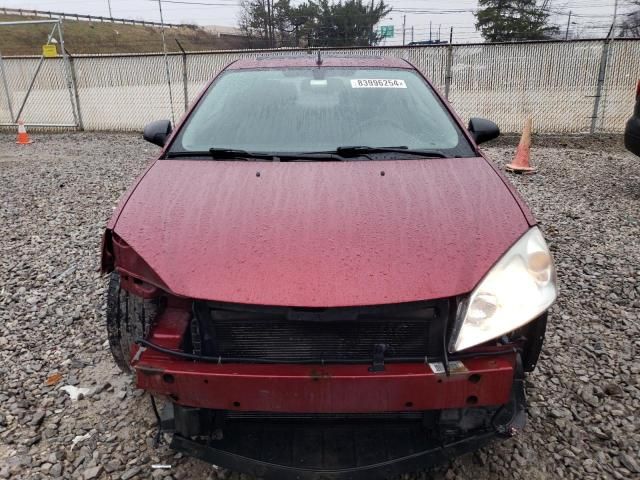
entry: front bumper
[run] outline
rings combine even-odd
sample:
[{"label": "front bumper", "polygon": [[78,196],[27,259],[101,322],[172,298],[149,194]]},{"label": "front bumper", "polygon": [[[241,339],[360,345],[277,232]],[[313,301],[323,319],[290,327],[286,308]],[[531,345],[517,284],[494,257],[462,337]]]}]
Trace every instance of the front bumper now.
[{"label": "front bumper", "polygon": [[170,352],[180,350],[190,313],[168,309],[152,330],[148,343],[154,347],[132,351],[138,387],[171,399],[163,413],[163,431],[173,433],[172,448],[212,463],[266,479],[282,480],[357,479],[382,479],[398,473],[419,469],[481,447],[495,436],[512,436],[524,426],[525,408],[522,361],[515,349],[501,348],[489,349],[449,363],[448,372],[437,362],[387,363],[383,365],[328,365],[256,364],[195,361],[177,357]]},{"label": "front bumper", "polygon": [[508,401],[514,375],[513,366],[515,355],[468,359],[462,363],[464,372],[434,373],[429,364],[388,364],[383,372],[369,372],[367,365],[254,365],[232,364],[227,365],[197,364],[187,361],[152,357],[146,351],[136,366],[138,387],[156,394],[168,396],[176,403],[185,406],[236,411],[303,413],[354,413],[410,411],[502,405]]},{"label": "front bumper", "polygon": [[[170,354],[149,349],[135,353],[133,365],[137,376],[137,386],[152,393],[170,397],[176,403],[184,406],[231,411],[306,413],[354,413],[419,411],[502,405],[508,402],[516,366],[516,354],[513,349],[485,351],[477,356],[451,362],[448,375],[441,362],[424,361],[420,363],[388,363],[379,371],[366,364],[346,365],[330,365],[254,364],[198,362],[175,357]],[[163,320],[156,325],[151,333],[150,342],[165,349],[179,351],[189,315],[176,310],[165,314]]]}]

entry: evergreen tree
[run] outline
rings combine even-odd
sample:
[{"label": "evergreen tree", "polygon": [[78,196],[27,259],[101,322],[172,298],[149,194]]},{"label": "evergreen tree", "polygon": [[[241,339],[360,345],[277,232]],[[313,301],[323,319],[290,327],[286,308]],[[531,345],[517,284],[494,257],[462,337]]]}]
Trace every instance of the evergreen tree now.
[{"label": "evergreen tree", "polygon": [[332,47],[351,46],[365,46],[376,45],[382,38],[375,32],[374,27],[391,10],[382,0],[377,4],[367,2],[365,5],[362,0],[348,0],[331,3],[327,0],[319,0],[319,14],[313,40],[313,46],[328,46]]},{"label": "evergreen tree", "polygon": [[549,23],[549,0],[540,1],[536,0],[478,0],[479,8],[476,14],[476,28],[480,31],[487,42],[501,42],[550,39],[557,35],[559,28]]},{"label": "evergreen tree", "polygon": [[392,10],[381,0],[363,3],[363,0],[340,0],[336,3],[332,3],[328,0],[310,0],[292,8],[289,0],[278,0],[274,3],[269,0],[246,0],[242,5],[242,12],[240,20],[240,27],[250,38],[257,39],[268,46],[328,46],[332,47],[351,46],[366,46],[375,45],[382,39],[375,31],[375,25]]}]

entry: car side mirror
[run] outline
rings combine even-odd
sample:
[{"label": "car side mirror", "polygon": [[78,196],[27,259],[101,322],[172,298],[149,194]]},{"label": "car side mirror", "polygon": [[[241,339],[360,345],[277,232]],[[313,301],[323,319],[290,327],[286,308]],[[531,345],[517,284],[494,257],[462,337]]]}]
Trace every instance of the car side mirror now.
[{"label": "car side mirror", "polygon": [[470,118],[468,129],[477,145],[497,138],[500,134],[500,129],[495,123],[489,120],[481,118]]},{"label": "car side mirror", "polygon": [[172,130],[171,122],[168,120],[160,120],[149,123],[145,126],[143,132],[143,139],[158,146],[163,147]]}]

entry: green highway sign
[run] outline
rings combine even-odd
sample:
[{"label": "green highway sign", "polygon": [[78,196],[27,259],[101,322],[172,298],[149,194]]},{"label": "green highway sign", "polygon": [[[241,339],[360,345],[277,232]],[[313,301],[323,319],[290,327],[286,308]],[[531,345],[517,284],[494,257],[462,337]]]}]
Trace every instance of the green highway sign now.
[{"label": "green highway sign", "polygon": [[392,25],[389,25],[385,26],[380,26],[379,31],[381,37],[385,38],[394,37],[394,26]]}]

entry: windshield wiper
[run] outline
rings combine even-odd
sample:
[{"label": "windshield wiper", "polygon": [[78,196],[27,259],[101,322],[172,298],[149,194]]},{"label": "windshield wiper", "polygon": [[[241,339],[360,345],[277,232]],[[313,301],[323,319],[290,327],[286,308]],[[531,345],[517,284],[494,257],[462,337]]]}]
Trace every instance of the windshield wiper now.
[{"label": "windshield wiper", "polygon": [[412,150],[405,146],[391,147],[380,147],[358,146],[342,146],[337,148],[335,152],[336,154],[346,158],[361,156],[374,153],[400,153],[410,155],[419,156],[425,158],[447,158],[447,156],[440,152],[428,150]]},{"label": "windshield wiper", "polygon": [[201,157],[212,158],[216,160],[229,159],[239,159],[244,160],[255,159],[272,160],[274,156],[273,154],[269,154],[253,152],[248,152],[244,150],[217,148],[212,148],[207,151],[186,151],[168,152],[166,155],[167,158],[176,158]]},{"label": "windshield wiper", "polygon": [[255,159],[261,159],[286,162],[287,161],[344,161],[344,158],[331,152],[323,153],[281,153],[275,152],[271,153],[261,152],[250,152],[243,150],[219,148],[211,148],[209,151],[211,156],[215,159],[221,159],[225,158],[230,159],[236,158]]},{"label": "windshield wiper", "polygon": [[214,159],[236,159],[240,158],[251,159],[259,159],[272,160],[275,155],[259,152],[249,152],[245,150],[238,149],[218,148],[210,148],[209,151],[210,156]]},{"label": "windshield wiper", "polygon": [[343,157],[331,152],[321,153],[281,153],[251,152],[239,149],[215,148],[211,148],[207,151],[167,152],[167,158],[194,157],[209,157],[218,160],[232,159],[247,160],[285,161],[345,161]]},{"label": "windshield wiper", "polygon": [[167,158],[177,158],[202,157],[211,158],[215,160],[232,159],[247,160],[256,159],[272,161],[275,155],[259,152],[249,152],[244,150],[220,148],[212,148],[207,151],[186,151],[168,152],[166,155]]},{"label": "windshield wiper", "polygon": [[429,158],[448,158],[445,154],[437,151],[425,150],[412,150],[405,146],[389,147],[347,146],[342,146],[333,151],[291,153],[265,152],[253,152],[240,149],[216,148],[211,148],[207,151],[198,151],[168,152],[165,157],[170,158],[201,157],[207,157],[216,160],[236,159],[241,160],[259,160],[281,162],[296,161],[342,161],[361,156],[368,157],[368,154],[383,153],[397,153]]}]

